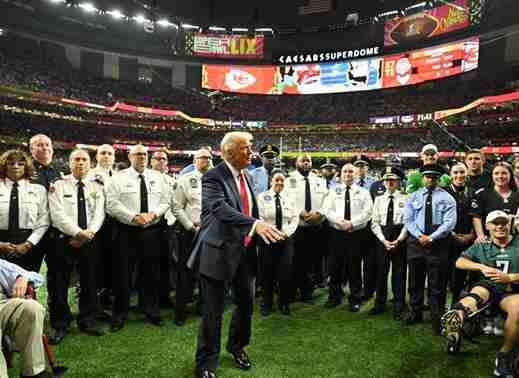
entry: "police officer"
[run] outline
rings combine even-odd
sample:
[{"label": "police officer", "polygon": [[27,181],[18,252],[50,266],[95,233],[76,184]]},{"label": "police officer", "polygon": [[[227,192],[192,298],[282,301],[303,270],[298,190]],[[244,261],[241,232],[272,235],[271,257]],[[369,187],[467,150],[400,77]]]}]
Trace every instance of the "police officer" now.
[{"label": "police officer", "polygon": [[279,282],[279,291],[278,306],[281,313],[285,315],[290,315],[289,307],[290,285],[292,266],[292,262],[294,251],[293,235],[298,226],[299,220],[299,214],[296,208],[294,198],[289,197],[284,189],[285,185],[285,174],[280,170],[274,170],[272,174],[271,187],[268,191],[261,193],[258,197],[258,206],[260,218],[266,222],[274,226],[286,235],[286,239],[272,244],[267,244],[261,241],[259,246],[260,254],[260,262],[262,274],[262,284],[264,292],[263,297],[263,303],[261,309],[261,314],[266,317],[271,313],[273,306],[273,294],[275,281]]},{"label": "police officer", "polygon": [[177,214],[179,222],[179,246],[177,260],[177,280],[175,314],[175,323],[179,326],[184,324],[186,317],[186,306],[192,297],[194,289],[194,278],[191,270],[187,268],[186,264],[191,252],[193,239],[200,229],[201,203],[202,198],[201,193],[201,188],[202,176],[211,168],[212,154],[206,149],[199,149],[194,155],[193,163],[196,169],[185,174],[179,178],[177,187],[175,193],[175,198],[179,208]]},{"label": "police officer", "polygon": [[142,270],[142,280],[143,306],[147,322],[158,326],[162,324],[159,311],[160,260],[161,252],[161,238],[163,229],[160,223],[162,218],[170,205],[170,190],[160,173],[147,168],[148,162],[148,149],[141,144],[130,147],[129,156],[131,167],[121,171],[112,177],[106,191],[106,211],[116,219],[118,229],[117,248],[114,254],[114,300],[111,330],[117,331],[123,328],[128,316],[130,301],[131,277],[137,262]]},{"label": "police officer", "polygon": [[[111,302],[110,298],[112,293],[112,267],[113,251],[115,247],[115,240],[116,232],[115,221],[112,216],[107,215],[103,224],[98,233],[98,240],[100,252],[100,256],[99,261],[102,267],[98,271],[98,290],[99,302],[104,308],[111,307]],[[111,177],[115,172],[115,151],[112,145],[104,144],[97,147],[96,152],[96,160],[97,164],[95,168],[91,169],[88,174],[89,178],[95,180],[102,185],[105,190]],[[106,317],[105,313],[100,313],[101,316]]]},{"label": "police officer", "polygon": [[404,174],[398,167],[387,166],[382,177],[386,190],[384,194],[375,198],[371,223],[371,230],[378,240],[375,251],[377,260],[376,291],[375,305],[369,312],[370,316],[384,313],[387,299],[387,283],[390,264],[392,269],[392,289],[394,301],[393,306],[393,316],[396,320],[400,320],[405,302],[406,272],[406,255],[405,240],[407,236],[407,231],[403,223],[404,208],[407,196],[399,190],[401,182],[404,178]]},{"label": "police officer", "polygon": [[349,301],[351,313],[360,311],[362,282],[362,275],[361,260],[364,249],[362,242],[362,233],[368,225],[371,218],[373,205],[369,191],[354,184],[355,166],[349,163],[343,166],[341,170],[341,183],[330,191],[324,202],[324,212],[330,224],[333,228],[331,239],[334,247],[331,252],[329,264],[331,275],[329,289],[329,297],[325,307],[330,308],[338,306],[341,302],[341,287],[345,260],[347,259],[350,294]]},{"label": "police officer", "polygon": [[34,184],[29,181],[33,173],[32,161],[26,153],[19,150],[8,150],[0,158],[0,258],[10,261],[29,271],[34,271],[39,269],[41,262],[41,253],[39,249],[39,244],[49,226],[50,222],[46,190],[42,185]]},{"label": "police officer", "polygon": [[171,202],[170,208],[166,212],[162,224],[163,228],[162,247],[162,254],[160,264],[160,275],[161,279],[160,290],[160,303],[161,307],[173,308],[173,305],[170,296],[171,291],[175,283],[173,277],[175,276],[173,264],[174,260],[173,255],[178,253],[178,242],[175,230],[176,217],[175,214],[178,207],[174,198],[174,193],[177,187],[177,180],[169,174],[168,153],[163,149],[153,152],[151,159],[151,168],[161,174],[166,183],[169,188],[170,192],[168,196]]},{"label": "police officer", "polygon": [[323,163],[320,167],[321,176],[326,180],[327,188],[329,189],[333,189],[337,183],[336,176],[337,165],[332,162],[331,159],[327,158],[325,163]]},{"label": "police officer", "polygon": [[325,180],[317,176],[311,172],[312,166],[312,160],[309,154],[301,154],[296,160],[296,170],[288,177],[288,185],[286,185],[287,195],[295,200],[296,206],[299,216],[299,226],[294,235],[295,250],[294,259],[294,270],[293,274],[294,280],[294,290],[291,296],[294,297],[298,288],[303,302],[308,302],[312,301],[313,284],[310,277],[311,269],[315,261],[320,261],[322,258],[323,248],[319,245],[322,238],[322,224],[326,218],[322,213],[323,203],[328,191]]},{"label": "police officer", "polygon": [[250,173],[253,179],[253,191],[256,196],[261,193],[266,191],[269,189],[269,185],[271,181],[272,172],[275,166],[276,160],[279,155],[279,148],[271,144],[267,144],[260,149],[260,154],[262,162],[262,166],[255,169]]},{"label": "police officer", "polygon": [[69,160],[71,174],[54,183],[55,190],[49,194],[49,207],[53,226],[58,230],[59,234],[55,241],[55,249],[47,254],[48,266],[48,276],[53,277],[48,288],[49,298],[50,322],[55,331],[50,341],[54,344],[60,343],[67,333],[71,317],[68,302],[68,290],[70,282],[70,276],[76,265],[79,272],[80,281],[78,326],[81,331],[90,335],[101,336],[104,332],[97,326],[95,317],[97,312],[97,287],[98,251],[96,235],[103,223],[105,216],[105,199],[103,186],[96,181],[89,179],[87,175],[90,168],[90,158],[87,152],[76,148],[70,155]]},{"label": "police officer", "polygon": [[426,275],[428,280],[428,296],[433,324],[433,329],[436,335],[440,333],[440,318],[445,308],[445,301],[444,284],[447,272],[447,266],[449,251],[449,238],[456,224],[456,202],[450,194],[438,186],[438,178],[445,173],[442,167],[436,164],[426,164],[419,170],[423,177],[424,186],[410,195],[405,207],[404,222],[409,234],[407,241],[407,258],[409,274],[410,311],[406,314],[405,323],[410,325],[423,321],[424,289]]},{"label": "police officer", "polygon": [[[376,248],[375,238],[370,229],[370,225],[358,234],[361,239],[360,243],[361,243],[365,252],[362,256],[362,266],[363,272],[362,276],[363,280],[363,291],[362,300],[365,301],[369,300],[374,295],[376,284],[377,262],[375,250]],[[353,164],[356,169],[356,175],[355,184],[360,187],[370,191],[372,186],[377,181],[373,176],[369,175],[370,161],[368,157],[363,155],[359,155]]]},{"label": "police officer", "polygon": [[[52,184],[56,181],[61,178],[64,173],[65,168],[53,162],[53,147],[51,139],[47,136],[43,134],[39,134],[32,136],[29,142],[30,150],[33,159],[34,171],[34,175],[30,181],[44,186],[48,192],[52,192],[53,188]],[[39,244],[40,248],[37,250],[38,256],[34,261],[39,263],[34,271],[39,271],[45,255],[51,251],[53,247],[56,231],[51,225],[45,234]]]}]

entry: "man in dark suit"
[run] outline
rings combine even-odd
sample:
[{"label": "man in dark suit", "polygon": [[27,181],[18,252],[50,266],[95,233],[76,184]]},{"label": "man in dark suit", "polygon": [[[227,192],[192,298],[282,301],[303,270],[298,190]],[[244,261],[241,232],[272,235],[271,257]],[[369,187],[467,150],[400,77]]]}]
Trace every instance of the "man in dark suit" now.
[{"label": "man in dark suit", "polygon": [[225,135],[221,142],[221,150],[223,161],[204,175],[202,179],[202,202],[201,225],[188,265],[199,272],[203,314],[199,332],[196,359],[196,377],[215,378],[220,348],[221,325],[224,306],[224,297],[226,282],[232,286],[236,307],[233,312],[226,349],[233,356],[236,367],[246,370],[251,369],[251,363],[243,348],[249,344],[251,333],[251,321],[253,309],[254,279],[257,259],[255,241],[257,234],[268,244],[283,239],[284,235],[273,226],[259,220],[257,204],[252,190],[253,186],[245,168],[251,164],[251,145],[252,135],[244,132],[230,132]]}]

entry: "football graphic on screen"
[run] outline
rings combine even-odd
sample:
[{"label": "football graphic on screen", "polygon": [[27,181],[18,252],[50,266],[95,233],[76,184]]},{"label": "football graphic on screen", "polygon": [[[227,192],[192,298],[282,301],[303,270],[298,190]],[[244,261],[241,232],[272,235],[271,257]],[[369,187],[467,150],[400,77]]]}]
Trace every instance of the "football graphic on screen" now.
[{"label": "football graphic on screen", "polygon": [[430,15],[424,14],[417,14],[419,15],[404,18],[399,22],[398,22],[390,33],[391,38],[397,44],[413,42],[427,38],[432,34],[433,34],[439,25],[438,21]]}]

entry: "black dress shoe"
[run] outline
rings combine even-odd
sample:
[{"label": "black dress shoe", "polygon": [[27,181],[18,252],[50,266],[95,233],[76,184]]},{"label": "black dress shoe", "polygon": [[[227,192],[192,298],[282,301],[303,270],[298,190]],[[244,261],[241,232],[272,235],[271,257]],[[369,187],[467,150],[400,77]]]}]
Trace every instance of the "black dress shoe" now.
[{"label": "black dress shoe", "polygon": [[122,319],[114,319],[113,321],[112,319],[110,330],[113,332],[117,332],[123,329],[125,325],[125,321]]},{"label": "black dress shoe", "polygon": [[279,310],[282,315],[289,316],[290,314],[290,310],[288,305],[286,304],[284,305],[279,305]]},{"label": "black dress shoe", "polygon": [[235,363],[238,368],[244,370],[249,370],[252,366],[247,354],[244,350],[239,350],[235,352],[230,352],[233,357]]},{"label": "black dress shoe", "polygon": [[383,314],[385,311],[384,307],[376,306],[369,310],[368,314],[371,315],[376,315]]},{"label": "black dress shoe", "polygon": [[203,369],[196,372],[196,378],[217,378],[216,374],[215,373],[211,371],[206,369]]},{"label": "black dress shoe", "polygon": [[159,316],[151,316],[147,315],[145,318],[145,322],[151,324],[155,326],[160,327],[163,325],[162,318]]},{"label": "black dress shoe", "polygon": [[91,336],[103,336],[105,333],[102,329],[94,324],[81,324],[83,325],[78,325],[79,330],[84,333]]},{"label": "black dress shoe", "polygon": [[177,314],[175,314],[175,318],[174,321],[175,325],[179,326],[180,327],[184,325],[186,320],[186,316],[182,314],[183,315]]},{"label": "black dress shoe", "polygon": [[423,322],[423,314],[421,313],[416,313],[412,311],[408,311],[403,317],[403,320],[406,325],[412,325],[417,324]]},{"label": "black dress shoe", "polygon": [[67,334],[67,330],[63,328],[64,329],[56,329],[53,335],[49,336],[48,341],[50,345],[57,345],[61,343]]},{"label": "black dress shoe", "polygon": [[351,312],[359,312],[360,310],[360,306],[361,305],[357,304],[350,303],[349,310]]},{"label": "black dress shoe", "polygon": [[269,306],[261,306],[260,312],[263,317],[266,317],[270,315],[272,311],[272,308]]}]

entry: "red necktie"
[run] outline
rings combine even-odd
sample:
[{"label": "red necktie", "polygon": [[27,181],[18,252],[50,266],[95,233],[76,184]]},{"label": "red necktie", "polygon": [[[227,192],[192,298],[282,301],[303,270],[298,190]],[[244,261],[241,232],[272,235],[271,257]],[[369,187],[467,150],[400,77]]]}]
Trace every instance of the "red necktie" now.
[{"label": "red necktie", "polygon": [[241,172],[239,176],[240,190],[240,196],[243,213],[244,214],[248,216],[250,216],[250,212],[248,194],[247,187],[245,179],[243,172]]}]

